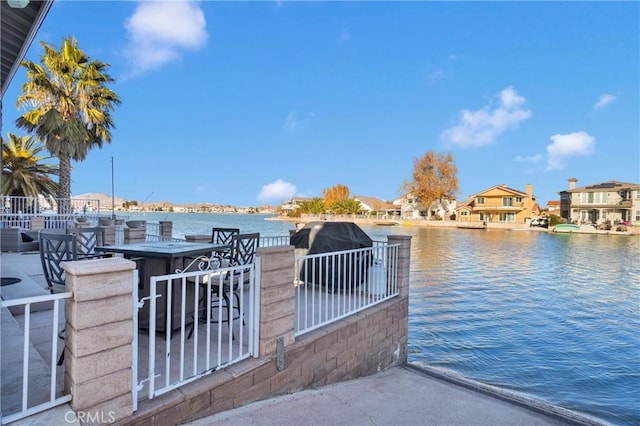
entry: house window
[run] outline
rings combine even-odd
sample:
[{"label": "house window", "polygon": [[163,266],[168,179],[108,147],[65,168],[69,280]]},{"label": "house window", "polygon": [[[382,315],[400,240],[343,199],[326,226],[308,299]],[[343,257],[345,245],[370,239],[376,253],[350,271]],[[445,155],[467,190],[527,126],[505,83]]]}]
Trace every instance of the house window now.
[{"label": "house window", "polygon": [[513,205],[513,198],[511,197],[503,197],[503,201],[502,206],[505,207],[512,207]]},{"label": "house window", "polygon": [[516,198],[516,202],[518,203],[522,203],[523,199],[523,198],[519,196],[517,197]]},{"label": "house window", "polygon": [[502,222],[515,222],[516,216],[515,218],[515,213],[511,212],[507,212],[509,213],[501,213],[500,215],[500,219],[498,219]]},{"label": "house window", "polygon": [[469,212],[467,211],[461,211],[460,214],[462,216],[468,216],[469,214]]},{"label": "house window", "polygon": [[485,197],[477,197],[477,204],[484,204],[485,202]]},{"label": "house window", "polygon": [[589,192],[587,193],[582,193],[581,202],[587,204],[606,204],[606,193],[604,192]]}]

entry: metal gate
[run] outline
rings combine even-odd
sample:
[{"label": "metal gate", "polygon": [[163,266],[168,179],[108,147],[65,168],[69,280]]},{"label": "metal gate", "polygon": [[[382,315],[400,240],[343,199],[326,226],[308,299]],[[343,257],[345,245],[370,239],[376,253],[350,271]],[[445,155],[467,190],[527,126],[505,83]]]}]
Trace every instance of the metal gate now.
[{"label": "metal gate", "polygon": [[[134,361],[134,410],[137,410],[137,394],[143,392],[150,399],[198,379],[217,370],[250,357],[258,357],[259,283],[260,260],[257,256],[254,263],[240,266],[184,272],[150,277],[149,294],[140,296],[135,285],[134,300],[140,300],[135,304]],[[230,285],[229,277],[235,277],[241,285]]]}]

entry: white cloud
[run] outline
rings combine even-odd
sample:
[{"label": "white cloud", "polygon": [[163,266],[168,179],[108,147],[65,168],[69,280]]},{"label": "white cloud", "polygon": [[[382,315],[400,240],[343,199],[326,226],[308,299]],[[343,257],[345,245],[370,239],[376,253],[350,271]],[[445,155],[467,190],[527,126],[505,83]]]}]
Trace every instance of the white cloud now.
[{"label": "white cloud", "polygon": [[545,157],[541,154],[535,154],[537,155],[529,156],[521,156],[519,155],[515,157],[515,161],[519,162],[523,162],[536,163],[540,162]]},{"label": "white cloud", "polygon": [[282,179],[278,179],[277,181],[264,185],[261,190],[257,197],[257,200],[263,202],[278,201],[287,200],[291,198],[295,194],[296,190],[296,186],[288,182],[283,181]]},{"label": "white cloud", "polygon": [[550,137],[552,143],[547,146],[548,161],[547,170],[563,169],[566,158],[577,156],[585,156],[593,153],[595,149],[595,145],[596,141],[594,137],[583,131],[566,134],[557,134]]},{"label": "white cloud", "polygon": [[316,115],[312,112],[307,113],[305,117],[301,119],[298,119],[297,114],[294,110],[288,113],[283,126],[286,131],[290,132],[294,132],[302,129],[306,127],[311,123],[315,116]]},{"label": "white cloud", "polygon": [[596,109],[602,109],[615,101],[617,98],[616,96],[609,94],[602,94],[596,103],[593,108]]},{"label": "white cloud", "polygon": [[522,107],[526,99],[518,94],[512,87],[507,87],[498,94],[499,105],[493,108],[491,103],[476,111],[461,110],[459,123],[441,132],[441,140],[463,147],[478,147],[493,144],[499,135],[511,128],[515,127],[521,122],[532,117],[532,112]]},{"label": "white cloud", "polygon": [[139,3],[134,13],[124,24],[129,36],[129,41],[125,49],[131,68],[131,76],[139,75],[147,71],[159,68],[166,64],[180,59],[184,50],[196,50],[203,46],[208,38],[204,13],[197,2],[175,1],[153,1]]}]

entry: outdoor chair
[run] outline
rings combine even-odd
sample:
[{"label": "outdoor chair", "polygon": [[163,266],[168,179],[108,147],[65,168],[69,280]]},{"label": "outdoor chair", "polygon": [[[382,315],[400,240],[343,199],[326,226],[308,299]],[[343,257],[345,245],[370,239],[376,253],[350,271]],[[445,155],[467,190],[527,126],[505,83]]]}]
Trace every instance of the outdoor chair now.
[{"label": "outdoor chair", "polygon": [[85,227],[87,228],[78,227],[76,228],[68,228],[67,233],[75,236],[75,239],[77,254],[79,260],[87,258],[101,257],[105,256],[102,254],[97,254],[95,248],[99,246],[105,245],[105,229],[101,227]]},{"label": "outdoor chair", "polygon": [[77,249],[76,236],[72,234],[52,233],[46,233],[42,232],[39,234],[40,248],[40,257],[44,275],[49,289],[52,294],[58,289],[64,290],[65,282],[65,277],[64,270],[61,265],[62,262],[78,260]]},{"label": "outdoor chair", "polygon": [[[210,308],[212,311],[220,306],[218,301],[222,298],[226,312],[226,318],[220,322],[227,322],[231,329],[231,320],[240,319],[243,315],[240,305],[240,296],[238,292],[241,287],[249,283],[250,279],[250,272],[249,268],[240,268],[224,272],[224,278],[218,276],[211,280],[211,284],[212,302]],[[259,245],[260,237],[260,233],[250,233],[246,234],[234,234],[231,238],[231,246],[229,267],[233,267],[252,264],[255,258],[256,250]],[[205,290],[208,288],[207,282],[201,282],[200,285],[205,291],[201,297],[199,302],[200,322],[207,322],[206,310],[208,297]],[[211,312],[211,323],[218,323],[218,317]],[[195,325],[194,321],[188,336],[189,339],[193,332]],[[234,309],[238,313],[236,317],[232,317]],[[244,326],[244,318],[242,322]]]},{"label": "outdoor chair", "polygon": [[[231,246],[233,241],[232,240],[234,235],[238,235],[240,232],[240,228],[230,228],[212,227],[212,237],[210,242],[216,244],[222,244]],[[224,267],[230,265],[232,258],[232,250],[226,251],[228,252],[217,253],[217,257],[220,262],[220,266]]]},{"label": "outdoor chair", "polygon": [[[65,274],[61,264],[67,261],[73,261],[77,260],[76,242],[75,235],[58,233],[45,233],[41,232],[39,235],[40,247],[40,255],[43,271],[49,290],[52,294],[57,290],[64,291],[65,283]],[[58,365],[62,365],[64,358],[64,348],[58,361]],[[61,330],[58,335],[59,339],[64,339],[64,330]]]},{"label": "outdoor chair", "polygon": [[[78,249],[81,245],[78,241],[78,236],[74,233],[62,234],[64,233],[49,233],[39,232],[39,239],[40,243],[39,248],[44,277],[47,283],[49,291],[53,294],[58,290],[63,292],[65,288],[65,272],[62,266],[63,262],[94,258],[104,257],[104,255],[93,253],[86,253],[82,257],[78,255]],[[58,365],[61,365],[64,360],[64,349],[58,361]],[[59,339],[64,339],[64,329],[58,335]]]}]

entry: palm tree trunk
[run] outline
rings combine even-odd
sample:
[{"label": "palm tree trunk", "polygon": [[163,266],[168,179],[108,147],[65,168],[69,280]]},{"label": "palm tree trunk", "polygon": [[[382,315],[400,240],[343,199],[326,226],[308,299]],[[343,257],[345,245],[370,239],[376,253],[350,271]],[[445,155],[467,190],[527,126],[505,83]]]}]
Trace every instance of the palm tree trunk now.
[{"label": "palm tree trunk", "polygon": [[71,197],[71,156],[67,154],[59,156],[59,181],[58,196],[59,200],[58,209],[58,214],[67,214],[71,213],[70,199]]}]

